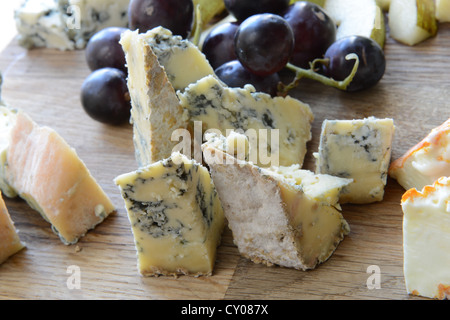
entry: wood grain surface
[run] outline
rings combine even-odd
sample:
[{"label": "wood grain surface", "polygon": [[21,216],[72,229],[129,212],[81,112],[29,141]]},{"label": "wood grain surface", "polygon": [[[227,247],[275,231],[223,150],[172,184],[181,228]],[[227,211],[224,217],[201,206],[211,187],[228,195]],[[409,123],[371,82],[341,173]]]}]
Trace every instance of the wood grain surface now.
[{"label": "wood grain surface", "polygon": [[[306,272],[280,267],[271,267],[255,264],[240,256],[233,242],[230,230],[226,229],[219,250],[214,274],[210,277],[146,278],[139,275],[136,265],[136,254],[129,222],[118,189],[112,181],[116,176],[136,169],[131,126],[127,124],[119,127],[103,125],[89,118],[82,109],[80,102],[80,86],[89,73],[83,51],[63,52],[45,49],[24,50],[13,40],[0,54],[0,69],[4,76],[3,97],[10,106],[24,110],[39,124],[51,126],[74,148],[117,207],[117,211],[79,241],[77,245],[65,246],[41,217],[20,199],[5,199],[6,204],[27,248],[12,257],[0,266],[0,299],[260,299],[384,299],[389,300],[422,299],[407,295],[404,284],[403,271],[401,194],[405,191],[393,180],[389,178],[383,202],[366,205],[343,205],[343,214],[352,229],[330,259],[316,269]],[[450,25],[441,24],[438,35],[414,47],[405,46],[388,38],[385,49],[387,64],[385,76],[378,85],[364,92],[347,93],[306,80],[291,95],[311,105],[315,118],[312,131],[313,139],[309,144],[305,168],[314,170],[312,153],[317,151],[322,121],[326,119],[351,119],[372,116],[393,118],[396,126],[392,158],[397,158],[420,140],[432,129],[450,117]],[[79,266],[81,273],[81,289],[70,289],[67,284],[69,266]],[[368,289],[369,266],[377,266],[381,273],[381,289]]]}]

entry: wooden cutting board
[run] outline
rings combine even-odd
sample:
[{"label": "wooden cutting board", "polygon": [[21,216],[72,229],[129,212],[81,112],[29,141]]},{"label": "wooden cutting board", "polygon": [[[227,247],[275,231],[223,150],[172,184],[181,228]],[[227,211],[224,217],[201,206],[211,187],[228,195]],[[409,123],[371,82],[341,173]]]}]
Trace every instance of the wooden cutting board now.
[{"label": "wooden cutting board", "polygon": [[[231,231],[226,230],[218,254],[214,276],[195,278],[183,276],[176,279],[171,277],[145,278],[139,275],[131,229],[118,188],[112,182],[116,176],[136,169],[131,128],[128,124],[118,127],[103,125],[89,118],[82,109],[80,102],[80,86],[89,73],[83,51],[63,52],[45,49],[24,50],[13,40],[0,54],[0,69],[4,75],[3,97],[10,106],[25,110],[38,124],[51,126],[74,148],[117,207],[117,211],[94,230],[90,231],[77,245],[67,246],[62,243],[41,216],[20,199],[4,199],[23,241],[27,242],[27,247],[0,266],[0,299],[7,299],[421,299],[407,295],[404,284],[403,271],[401,194],[405,191],[393,180],[389,178],[383,202],[366,205],[343,205],[343,214],[352,230],[330,259],[316,269],[304,272],[280,267],[271,267],[255,264],[240,256],[232,240]],[[394,118],[396,128],[392,158],[397,158],[420,140],[432,129],[450,117],[450,25],[442,24],[436,37],[414,47],[405,46],[388,38],[385,49],[387,64],[385,76],[377,86],[366,91],[357,93],[347,93],[306,80],[291,95],[309,104],[315,116],[305,167],[314,170],[312,153],[317,151],[322,121],[326,119],[351,119],[372,116]],[[69,285],[72,265],[79,269],[81,277],[80,289],[71,289]],[[380,286],[377,290],[368,287],[374,274],[371,270],[379,271]]]}]

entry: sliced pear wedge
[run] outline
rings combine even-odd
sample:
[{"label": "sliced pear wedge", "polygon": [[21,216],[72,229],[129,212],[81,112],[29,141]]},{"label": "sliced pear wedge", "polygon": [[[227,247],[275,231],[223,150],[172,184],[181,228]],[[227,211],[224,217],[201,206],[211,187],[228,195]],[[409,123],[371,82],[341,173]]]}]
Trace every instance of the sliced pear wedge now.
[{"label": "sliced pear wedge", "polygon": [[450,0],[435,0],[436,8],[436,19],[440,22],[450,22]]},{"label": "sliced pear wedge", "polygon": [[413,46],[427,39],[436,35],[438,27],[436,17],[434,0],[392,0],[389,9],[389,20],[390,36],[397,41],[407,45]]},{"label": "sliced pear wedge", "polygon": [[337,38],[340,38],[353,35],[365,36],[373,39],[383,48],[385,43],[386,33],[384,15],[381,9],[377,4],[376,0],[326,0],[324,8],[335,21],[338,27],[337,32]]}]

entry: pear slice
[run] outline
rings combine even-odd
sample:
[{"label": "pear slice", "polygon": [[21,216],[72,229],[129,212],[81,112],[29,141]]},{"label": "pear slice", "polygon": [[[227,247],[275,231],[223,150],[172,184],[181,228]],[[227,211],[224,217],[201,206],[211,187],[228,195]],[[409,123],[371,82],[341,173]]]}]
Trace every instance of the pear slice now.
[{"label": "pear slice", "polygon": [[383,48],[385,42],[386,32],[383,12],[377,4],[376,0],[326,0],[324,7],[325,10],[336,23],[338,27],[337,32],[337,39],[348,36],[355,35],[365,36],[373,39]]},{"label": "pear slice", "polygon": [[376,0],[377,5],[380,7],[382,11],[387,12],[389,11],[389,7],[391,2],[391,0]]},{"label": "pear slice", "polygon": [[450,0],[435,0],[436,8],[436,19],[440,22],[450,22]]},{"label": "pear slice", "polygon": [[437,31],[437,22],[435,12],[435,7],[434,0],[392,0],[390,5],[389,14],[389,20],[390,36],[396,40],[407,45],[413,46],[427,39],[436,35]]}]

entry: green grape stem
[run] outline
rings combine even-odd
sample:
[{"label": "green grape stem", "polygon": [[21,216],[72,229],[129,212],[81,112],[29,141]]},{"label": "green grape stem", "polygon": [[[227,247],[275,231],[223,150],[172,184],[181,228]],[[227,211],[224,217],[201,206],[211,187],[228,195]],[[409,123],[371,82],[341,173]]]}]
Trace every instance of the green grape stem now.
[{"label": "green grape stem", "polygon": [[325,85],[337,88],[341,90],[346,90],[346,89],[353,79],[358,69],[359,65],[359,57],[354,53],[350,53],[344,58],[347,60],[355,60],[353,68],[350,74],[343,81],[338,81],[328,77],[316,72],[316,66],[318,62],[324,64],[328,63],[329,59],[316,59],[310,64],[310,68],[306,69],[298,67],[290,63],[285,66],[296,73],[294,80],[290,83],[286,85],[280,83],[279,88],[279,95],[284,96],[291,90],[298,86],[299,83],[302,78],[306,78],[314,80],[319,82]]},{"label": "green grape stem", "polygon": [[194,22],[195,29],[191,42],[198,47],[199,45],[201,35],[202,31],[202,24],[201,11],[200,4],[197,4],[196,9],[195,7]]}]

